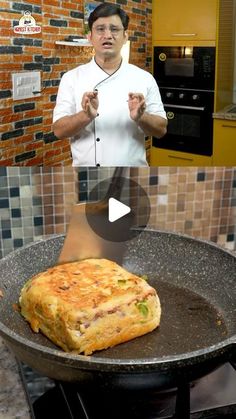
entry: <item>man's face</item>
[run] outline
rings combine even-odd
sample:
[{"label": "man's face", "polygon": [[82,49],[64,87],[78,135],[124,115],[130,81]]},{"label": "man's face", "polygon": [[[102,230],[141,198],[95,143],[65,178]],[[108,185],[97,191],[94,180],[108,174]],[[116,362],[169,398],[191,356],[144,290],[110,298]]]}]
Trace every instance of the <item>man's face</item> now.
[{"label": "man's face", "polygon": [[89,41],[91,42],[94,47],[96,55],[99,55],[105,57],[115,57],[120,55],[120,50],[127,40],[128,36],[122,24],[120,17],[117,15],[113,15],[111,16],[98,18],[93,24],[91,32],[88,36]]}]

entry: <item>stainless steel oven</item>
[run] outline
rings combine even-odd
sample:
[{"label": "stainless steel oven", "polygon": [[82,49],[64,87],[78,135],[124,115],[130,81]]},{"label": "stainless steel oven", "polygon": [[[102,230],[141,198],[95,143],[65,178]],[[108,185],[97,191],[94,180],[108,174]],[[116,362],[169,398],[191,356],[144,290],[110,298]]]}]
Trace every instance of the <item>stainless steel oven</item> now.
[{"label": "stainless steel oven", "polygon": [[215,47],[154,47],[154,76],[159,86],[162,99],[167,114],[168,122],[167,134],[161,139],[153,137],[153,146],[161,148],[186,152],[195,154],[211,156],[213,147],[213,120],[212,116],[214,105],[215,56]]}]

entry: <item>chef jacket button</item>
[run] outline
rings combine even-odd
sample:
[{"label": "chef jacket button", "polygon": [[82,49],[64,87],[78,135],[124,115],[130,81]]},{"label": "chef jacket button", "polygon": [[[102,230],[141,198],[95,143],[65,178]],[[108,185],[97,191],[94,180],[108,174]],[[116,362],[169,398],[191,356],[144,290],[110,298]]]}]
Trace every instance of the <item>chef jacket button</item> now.
[{"label": "chef jacket button", "polygon": [[96,141],[99,142],[100,140],[100,138],[96,138]]},{"label": "chef jacket button", "polygon": [[95,165],[98,167],[100,167],[100,164],[98,163]]}]

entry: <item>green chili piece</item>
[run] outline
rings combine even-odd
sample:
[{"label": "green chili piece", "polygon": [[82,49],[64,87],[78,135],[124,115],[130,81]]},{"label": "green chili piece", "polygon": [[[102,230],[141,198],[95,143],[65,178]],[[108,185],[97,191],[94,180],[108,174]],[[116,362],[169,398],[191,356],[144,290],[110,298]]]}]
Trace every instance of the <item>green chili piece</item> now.
[{"label": "green chili piece", "polygon": [[147,305],[146,301],[140,301],[142,302],[138,302],[136,305],[141,314],[145,317],[147,317],[149,312],[149,309]]}]

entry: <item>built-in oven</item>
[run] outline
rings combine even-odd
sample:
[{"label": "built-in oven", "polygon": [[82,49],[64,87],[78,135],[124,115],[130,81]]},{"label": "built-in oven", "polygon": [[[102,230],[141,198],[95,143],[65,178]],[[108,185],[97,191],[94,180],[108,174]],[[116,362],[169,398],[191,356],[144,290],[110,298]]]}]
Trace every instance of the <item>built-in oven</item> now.
[{"label": "built-in oven", "polygon": [[202,155],[211,156],[213,148],[213,119],[212,117],[214,105],[215,60],[215,47],[194,47],[174,46],[172,47],[154,47],[154,76],[160,89],[160,92],[168,120],[167,134],[161,139],[153,137],[152,145],[156,147]]},{"label": "built-in oven", "polygon": [[164,47],[154,46],[154,76],[158,83],[159,87],[167,87],[190,88],[198,90],[214,90],[215,60],[215,47],[178,46]]},{"label": "built-in oven", "polygon": [[160,139],[153,137],[153,146],[155,147],[179,151],[196,154],[210,156],[212,155],[213,122],[212,117],[213,109],[214,93],[212,92],[195,90],[160,88],[160,91],[168,119],[168,123],[167,134]]}]

